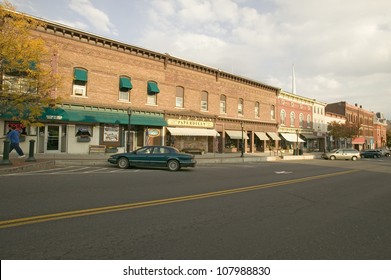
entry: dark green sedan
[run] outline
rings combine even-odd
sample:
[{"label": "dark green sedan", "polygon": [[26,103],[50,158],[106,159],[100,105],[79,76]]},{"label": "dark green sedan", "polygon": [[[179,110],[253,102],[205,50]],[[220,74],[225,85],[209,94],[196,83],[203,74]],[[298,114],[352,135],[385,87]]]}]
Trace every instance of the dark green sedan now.
[{"label": "dark green sedan", "polygon": [[179,152],[176,148],[168,146],[146,146],[132,152],[115,154],[109,157],[108,162],[115,164],[119,167],[124,169],[131,167],[158,167],[167,168],[171,171],[176,171],[183,167],[195,167],[196,161],[193,155]]}]

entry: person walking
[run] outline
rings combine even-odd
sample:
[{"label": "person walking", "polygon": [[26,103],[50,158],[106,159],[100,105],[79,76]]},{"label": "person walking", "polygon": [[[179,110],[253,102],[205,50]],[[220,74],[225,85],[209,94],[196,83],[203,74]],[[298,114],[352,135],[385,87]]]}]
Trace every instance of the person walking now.
[{"label": "person walking", "polygon": [[11,152],[14,148],[15,150],[19,156],[19,158],[24,158],[25,156],[24,152],[23,151],[20,147],[19,145],[20,141],[20,133],[17,129],[16,131],[16,126],[11,126],[11,130],[7,135],[8,140],[9,138],[10,144],[10,148],[9,152]]}]

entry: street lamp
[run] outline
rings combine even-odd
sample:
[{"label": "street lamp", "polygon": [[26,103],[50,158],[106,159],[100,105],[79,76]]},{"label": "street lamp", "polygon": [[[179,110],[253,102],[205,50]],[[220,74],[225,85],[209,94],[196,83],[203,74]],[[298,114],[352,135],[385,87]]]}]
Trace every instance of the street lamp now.
[{"label": "street lamp", "polygon": [[241,139],[242,137],[241,142],[242,140],[241,145],[241,157],[244,157],[244,134],[243,136],[244,130],[244,124],[245,123],[241,122]]},{"label": "street lamp", "polygon": [[128,124],[127,137],[127,141],[126,150],[128,154],[130,151],[130,135],[131,119],[131,113],[132,115],[131,107],[128,107],[127,111],[128,117]]},{"label": "street lamp", "polygon": [[299,137],[299,131],[297,128],[296,133],[297,138],[296,147],[296,155],[299,155],[299,145],[298,147],[299,143],[299,139],[298,141]]}]

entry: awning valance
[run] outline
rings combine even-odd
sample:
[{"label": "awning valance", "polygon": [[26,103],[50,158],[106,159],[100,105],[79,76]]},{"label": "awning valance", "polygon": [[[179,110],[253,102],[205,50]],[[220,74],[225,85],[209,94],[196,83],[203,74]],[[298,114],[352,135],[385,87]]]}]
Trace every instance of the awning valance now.
[{"label": "awning valance", "polygon": [[308,140],[313,139],[318,139],[318,137],[312,134],[306,133],[302,133],[304,134],[300,134],[300,135]]},{"label": "awning valance", "polygon": [[181,136],[210,136],[214,137],[219,136],[219,134],[216,130],[212,129],[192,128],[181,128],[167,127],[168,131],[172,134],[170,135]]},{"label": "awning valance", "polygon": [[[232,139],[242,139],[242,131],[235,131],[231,130],[227,130],[225,131],[228,136]],[[246,133],[244,131],[243,134],[243,139],[247,140],[248,139],[249,139]]]},{"label": "awning valance", "polygon": [[[114,112],[104,111],[85,109],[74,109],[62,108],[59,107],[55,108],[45,108],[45,109],[41,118],[43,120],[54,120],[71,122],[80,123],[95,123],[118,124],[128,124],[128,114],[124,112]],[[167,122],[164,120],[163,116],[158,115],[138,114],[131,114],[131,125],[158,126],[166,126]]]},{"label": "awning valance", "polygon": [[287,141],[290,142],[295,142],[293,143],[300,142],[305,142],[305,141],[301,139],[301,138],[296,135],[298,134],[288,133],[280,133],[283,138]]},{"label": "awning valance", "polygon": [[254,132],[254,133],[259,139],[260,140],[264,140],[262,141],[266,140],[266,141],[270,140],[266,134],[265,132]]},{"label": "awning valance", "polygon": [[352,143],[353,144],[364,144],[366,140],[364,137],[356,137],[358,138],[353,138]]},{"label": "awning valance", "polygon": [[271,137],[272,140],[281,140],[281,139],[278,135],[277,133],[273,132],[266,132],[269,137]]}]

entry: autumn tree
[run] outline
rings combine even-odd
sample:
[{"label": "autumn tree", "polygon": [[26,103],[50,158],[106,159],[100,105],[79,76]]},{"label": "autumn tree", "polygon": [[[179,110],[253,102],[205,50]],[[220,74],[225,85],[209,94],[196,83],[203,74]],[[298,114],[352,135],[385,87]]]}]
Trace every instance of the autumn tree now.
[{"label": "autumn tree", "polygon": [[9,118],[20,121],[24,124],[30,124],[35,123],[45,107],[55,102],[51,93],[55,87],[58,79],[51,71],[50,60],[44,41],[40,38],[31,36],[31,31],[39,26],[41,23],[25,15],[15,12],[14,8],[8,1],[0,3],[0,80],[1,85],[0,92],[0,118]]},{"label": "autumn tree", "polygon": [[347,139],[355,137],[359,135],[359,130],[357,126],[353,124],[345,124],[334,121],[328,125],[328,129],[329,135],[333,136],[333,137],[338,143],[338,148],[339,146],[340,139]]}]

